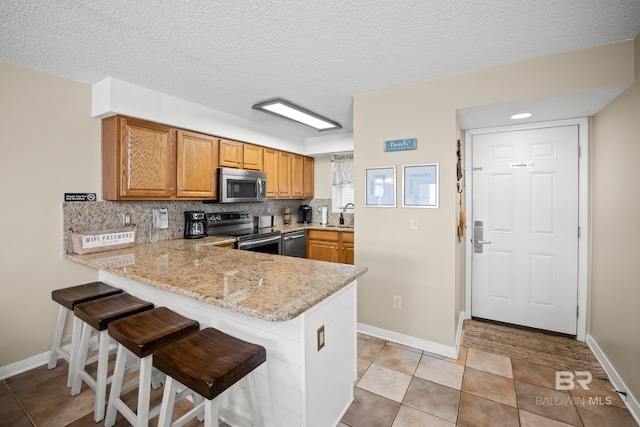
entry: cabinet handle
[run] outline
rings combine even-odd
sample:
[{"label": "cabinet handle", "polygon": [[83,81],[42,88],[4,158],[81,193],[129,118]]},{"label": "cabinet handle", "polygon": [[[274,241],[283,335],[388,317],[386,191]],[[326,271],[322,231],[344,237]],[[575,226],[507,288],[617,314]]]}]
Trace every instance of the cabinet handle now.
[{"label": "cabinet handle", "polygon": [[174,188],[172,187],[170,187],[169,190],[169,192],[174,192]]},{"label": "cabinet handle", "polygon": [[180,188],[177,190],[182,191],[183,191],[183,188]]}]

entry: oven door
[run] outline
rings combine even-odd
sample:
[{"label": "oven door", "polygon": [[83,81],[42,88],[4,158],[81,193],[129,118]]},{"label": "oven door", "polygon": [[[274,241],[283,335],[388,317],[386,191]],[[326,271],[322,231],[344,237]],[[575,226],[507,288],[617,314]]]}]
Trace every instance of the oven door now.
[{"label": "oven door", "polygon": [[279,255],[281,254],[281,235],[273,235],[275,236],[263,237],[244,241],[240,241],[236,243],[237,249],[242,250],[247,250],[257,252]]}]

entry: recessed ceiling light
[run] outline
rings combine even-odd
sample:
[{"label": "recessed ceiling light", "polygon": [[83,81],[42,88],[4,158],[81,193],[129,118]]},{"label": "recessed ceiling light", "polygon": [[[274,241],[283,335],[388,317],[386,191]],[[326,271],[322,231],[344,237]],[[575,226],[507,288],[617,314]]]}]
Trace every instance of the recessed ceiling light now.
[{"label": "recessed ceiling light", "polygon": [[289,119],[321,131],[343,128],[340,124],[304,108],[282,99],[278,98],[256,104],[252,106],[253,109],[263,111],[281,117]]},{"label": "recessed ceiling light", "polygon": [[528,118],[532,116],[532,113],[519,113],[511,116],[509,117],[512,119],[516,120]]}]

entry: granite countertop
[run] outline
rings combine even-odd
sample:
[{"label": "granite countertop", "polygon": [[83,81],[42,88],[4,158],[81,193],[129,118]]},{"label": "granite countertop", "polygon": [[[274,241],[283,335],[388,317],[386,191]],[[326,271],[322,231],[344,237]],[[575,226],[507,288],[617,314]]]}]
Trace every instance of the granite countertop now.
[{"label": "granite countertop", "polygon": [[360,268],[350,265],[222,248],[216,246],[235,239],[214,236],[196,240],[179,239],[143,244],[130,248],[82,255],[65,253],[64,258],[95,268],[106,271],[144,283],[268,321],[286,321],[294,318],[341,289],[367,272],[367,268]]}]

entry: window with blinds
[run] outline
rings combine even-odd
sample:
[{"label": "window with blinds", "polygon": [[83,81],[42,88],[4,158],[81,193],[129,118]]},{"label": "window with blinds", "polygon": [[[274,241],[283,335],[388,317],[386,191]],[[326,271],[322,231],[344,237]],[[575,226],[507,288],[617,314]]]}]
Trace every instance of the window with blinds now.
[{"label": "window with blinds", "polygon": [[[353,155],[334,155],[332,159],[332,174],[333,178],[332,193],[332,212],[342,212],[346,204],[350,203],[354,203],[354,178]],[[351,205],[346,212],[353,212]]]}]

